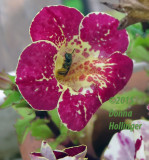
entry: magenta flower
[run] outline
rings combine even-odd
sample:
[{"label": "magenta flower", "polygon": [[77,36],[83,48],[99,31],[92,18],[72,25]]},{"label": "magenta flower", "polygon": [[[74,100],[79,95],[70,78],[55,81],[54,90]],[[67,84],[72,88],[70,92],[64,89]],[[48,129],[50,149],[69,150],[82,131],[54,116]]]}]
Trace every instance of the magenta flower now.
[{"label": "magenta flower", "polygon": [[116,133],[111,140],[107,149],[104,154],[104,156],[106,159],[107,160],[149,160],[149,121],[143,120],[137,120],[132,123],[132,124],[136,126],[133,128],[135,128],[134,132],[133,132],[129,130],[124,130],[119,133]]},{"label": "magenta flower", "polygon": [[45,142],[42,142],[41,151],[41,153],[32,153],[30,154],[31,160],[86,160],[85,156],[86,156],[87,151],[87,147],[84,145],[79,146],[75,147],[67,148],[62,151],[57,150],[53,151],[52,150],[50,146]]},{"label": "magenta flower", "polygon": [[149,110],[149,105],[147,105],[147,110]]},{"label": "magenta flower", "polygon": [[101,105],[103,103],[116,94],[126,85],[132,73],[133,65],[132,60],[122,54],[126,51],[128,44],[128,36],[125,30],[116,30],[119,24],[118,20],[104,13],[92,13],[84,17],[77,9],[63,6],[51,6],[44,8],[37,14],[32,23],[30,28],[30,32],[33,43],[26,48],[22,53],[18,62],[16,82],[21,93],[28,103],[36,110],[51,110],[58,106],[59,115],[63,123],[67,125],[68,128],[75,131],[79,131],[84,128],[93,115]]}]

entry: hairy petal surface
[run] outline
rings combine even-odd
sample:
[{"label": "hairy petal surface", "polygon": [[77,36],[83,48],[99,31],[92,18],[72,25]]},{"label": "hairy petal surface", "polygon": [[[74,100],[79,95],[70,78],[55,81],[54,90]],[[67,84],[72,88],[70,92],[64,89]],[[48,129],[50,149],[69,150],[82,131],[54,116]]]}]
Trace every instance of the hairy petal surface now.
[{"label": "hairy petal surface", "polygon": [[30,32],[31,36],[33,41],[43,40],[47,40],[51,41],[57,45],[57,46],[61,46],[63,42],[64,43],[71,40],[72,39],[74,35],[78,35],[79,31],[79,25],[83,17],[83,15],[76,9],[58,5],[60,6],[51,6],[43,8],[36,16],[33,21],[31,25]]},{"label": "hairy petal surface", "polygon": [[16,83],[22,95],[33,108],[39,110],[50,110],[54,109],[57,105],[58,100],[60,96],[61,92],[59,92],[59,88],[57,85],[57,80],[56,80],[53,72],[54,70],[56,54],[57,54],[57,50],[54,44],[45,42],[43,41],[39,41],[37,42],[32,44],[25,49],[22,53],[19,60],[16,73]]},{"label": "hairy petal surface", "polygon": [[104,13],[92,13],[88,15],[82,20],[82,22],[80,26],[80,36],[81,40],[89,44],[90,45],[90,49],[88,50],[92,51],[92,50],[96,51],[100,50],[100,52],[98,55],[98,56],[102,57],[107,57],[112,54],[115,53],[123,53],[127,50],[128,44],[128,36],[126,32],[126,30],[117,30],[119,23],[119,21],[111,16]]},{"label": "hairy petal surface", "polygon": [[135,149],[134,138],[133,132],[131,132],[128,130],[124,130],[119,133],[115,134],[112,138],[108,147],[104,154],[104,157],[108,160],[134,160],[135,153]]}]

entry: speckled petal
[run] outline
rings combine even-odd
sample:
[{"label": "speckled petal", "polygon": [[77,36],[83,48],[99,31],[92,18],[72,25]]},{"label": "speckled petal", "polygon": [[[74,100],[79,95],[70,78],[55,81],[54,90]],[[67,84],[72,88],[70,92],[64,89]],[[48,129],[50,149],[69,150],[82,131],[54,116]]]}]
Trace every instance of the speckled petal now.
[{"label": "speckled petal", "polygon": [[61,119],[64,124],[66,124],[68,128],[74,131],[79,131],[83,129],[86,125],[92,116],[94,114],[101,104],[99,100],[97,95],[97,91],[90,94],[86,94],[84,95],[76,93],[69,89],[67,89],[63,94],[60,101],[59,102],[59,106],[58,111]]},{"label": "speckled petal", "polygon": [[41,153],[31,153],[30,156],[31,160],[48,160],[48,159],[42,156]]},{"label": "speckled petal", "polygon": [[100,57],[106,57],[112,54],[113,53],[123,53],[127,50],[128,44],[128,36],[126,32],[126,30],[117,30],[118,24],[119,26],[119,21],[111,16],[104,13],[92,13],[88,15],[82,20],[82,24],[80,26],[80,36],[83,41],[89,43],[90,47],[90,51],[94,50],[95,51],[101,50],[100,51]]},{"label": "speckled petal", "polygon": [[41,154],[45,157],[50,160],[56,160],[56,158],[51,148],[48,144],[49,143],[47,143],[43,141],[42,143],[41,150]]},{"label": "speckled petal", "polygon": [[74,147],[67,148],[63,151],[66,152],[69,156],[73,157],[74,156],[79,159],[80,158],[85,158],[87,151],[87,146],[83,145]]},{"label": "speckled petal", "polygon": [[132,60],[126,56],[116,53],[111,56],[107,59],[88,60],[79,65],[72,66],[68,74],[65,78],[64,83],[70,88],[64,92],[59,103],[59,107],[58,109],[62,122],[66,124],[69,129],[77,131],[83,129],[92,116],[101,105],[103,103],[116,94],[126,85],[132,73],[133,65]]},{"label": "speckled petal", "polygon": [[131,132],[128,130],[124,130],[119,133],[116,133],[112,138],[108,146],[106,152],[105,150],[104,157],[108,160],[134,160],[135,152],[135,148],[134,137],[133,132]]},{"label": "speckled petal", "polygon": [[56,54],[57,54],[57,50],[54,44],[45,42],[43,41],[39,41],[37,42],[32,44],[25,49],[22,53],[19,60],[16,73],[16,83],[21,93],[26,100],[34,109],[39,110],[50,110],[54,109],[57,105],[57,102],[60,96],[59,88],[57,85],[57,81],[55,78],[53,71],[54,71]]},{"label": "speckled petal", "polygon": [[[125,86],[129,79],[132,73],[133,68],[133,64],[131,59],[124,55],[122,55],[117,53],[112,55],[108,58],[104,58],[98,59],[93,57],[89,58],[88,58],[84,61],[73,63],[67,75],[64,77],[62,82],[67,86],[72,88],[73,90],[85,93],[86,88],[90,88],[93,85],[98,87],[99,89],[99,96],[101,97],[102,101],[101,100],[102,103],[106,101],[112,96],[112,97],[116,94]],[[127,68],[126,66],[127,63]]]},{"label": "speckled petal", "polygon": [[[127,56],[116,53],[109,57],[106,62],[104,66],[103,64],[103,71],[101,67],[101,73],[99,74],[103,75],[101,79],[101,85],[99,88],[99,95],[100,99],[102,102],[103,103],[108,100],[109,100],[109,98],[114,96],[121,90],[122,90],[129,80],[132,74],[133,70],[133,64],[132,60],[128,57]],[[100,64],[99,65],[100,67]]]},{"label": "speckled petal", "polygon": [[44,40],[48,40],[54,42],[57,46],[61,46],[60,42],[61,43],[65,43],[65,39],[66,41],[70,41],[73,37],[74,35],[78,35],[79,31],[79,25],[83,17],[83,16],[77,9],[59,5],[60,6],[51,6],[43,8],[36,16],[33,21],[31,25],[30,32],[31,36],[33,41]]}]

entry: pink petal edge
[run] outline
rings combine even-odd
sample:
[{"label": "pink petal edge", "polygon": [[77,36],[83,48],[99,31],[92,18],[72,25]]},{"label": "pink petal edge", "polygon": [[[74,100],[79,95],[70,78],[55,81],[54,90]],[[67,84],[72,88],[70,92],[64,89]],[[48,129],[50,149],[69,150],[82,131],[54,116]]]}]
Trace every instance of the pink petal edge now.
[{"label": "pink petal edge", "polygon": [[50,110],[54,109],[57,105],[58,100],[60,96],[61,92],[59,92],[59,88],[57,85],[57,80],[56,80],[53,72],[55,67],[54,63],[55,63],[54,57],[57,53],[57,48],[52,43],[43,41],[39,41],[32,44],[25,49],[22,53],[19,60],[16,72],[16,83],[20,91],[24,98],[34,109],[39,110]]},{"label": "pink petal edge", "polygon": [[127,49],[129,43],[128,36],[126,30],[117,30],[119,23],[119,21],[113,17],[107,14],[100,12],[102,13],[91,13],[86,16],[82,21],[80,25],[80,37],[82,41],[89,43],[91,47],[90,50],[90,51],[94,50],[95,51],[100,51],[99,57],[107,57],[112,54],[115,53],[124,53]]},{"label": "pink petal edge", "polygon": [[78,35],[79,31],[79,26],[83,16],[77,9],[60,5],[58,6],[53,6],[45,7],[37,14],[32,22],[30,29],[30,33],[33,41],[43,40],[47,40],[52,42],[56,44],[57,46],[61,46],[63,42],[64,43],[66,37],[66,41],[70,41],[73,37],[74,35]]}]

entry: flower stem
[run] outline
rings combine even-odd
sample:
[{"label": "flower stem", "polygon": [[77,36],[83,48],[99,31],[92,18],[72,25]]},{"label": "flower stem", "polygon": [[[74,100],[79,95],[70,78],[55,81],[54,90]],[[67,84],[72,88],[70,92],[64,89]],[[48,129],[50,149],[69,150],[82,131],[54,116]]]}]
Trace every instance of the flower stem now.
[{"label": "flower stem", "polygon": [[58,127],[57,127],[55,123],[52,119],[50,115],[49,115],[47,111],[35,111],[36,117],[40,117],[38,118],[43,119],[45,118],[49,120],[49,123],[48,121],[47,125],[54,134],[56,138],[57,137],[60,135],[60,131]]}]

